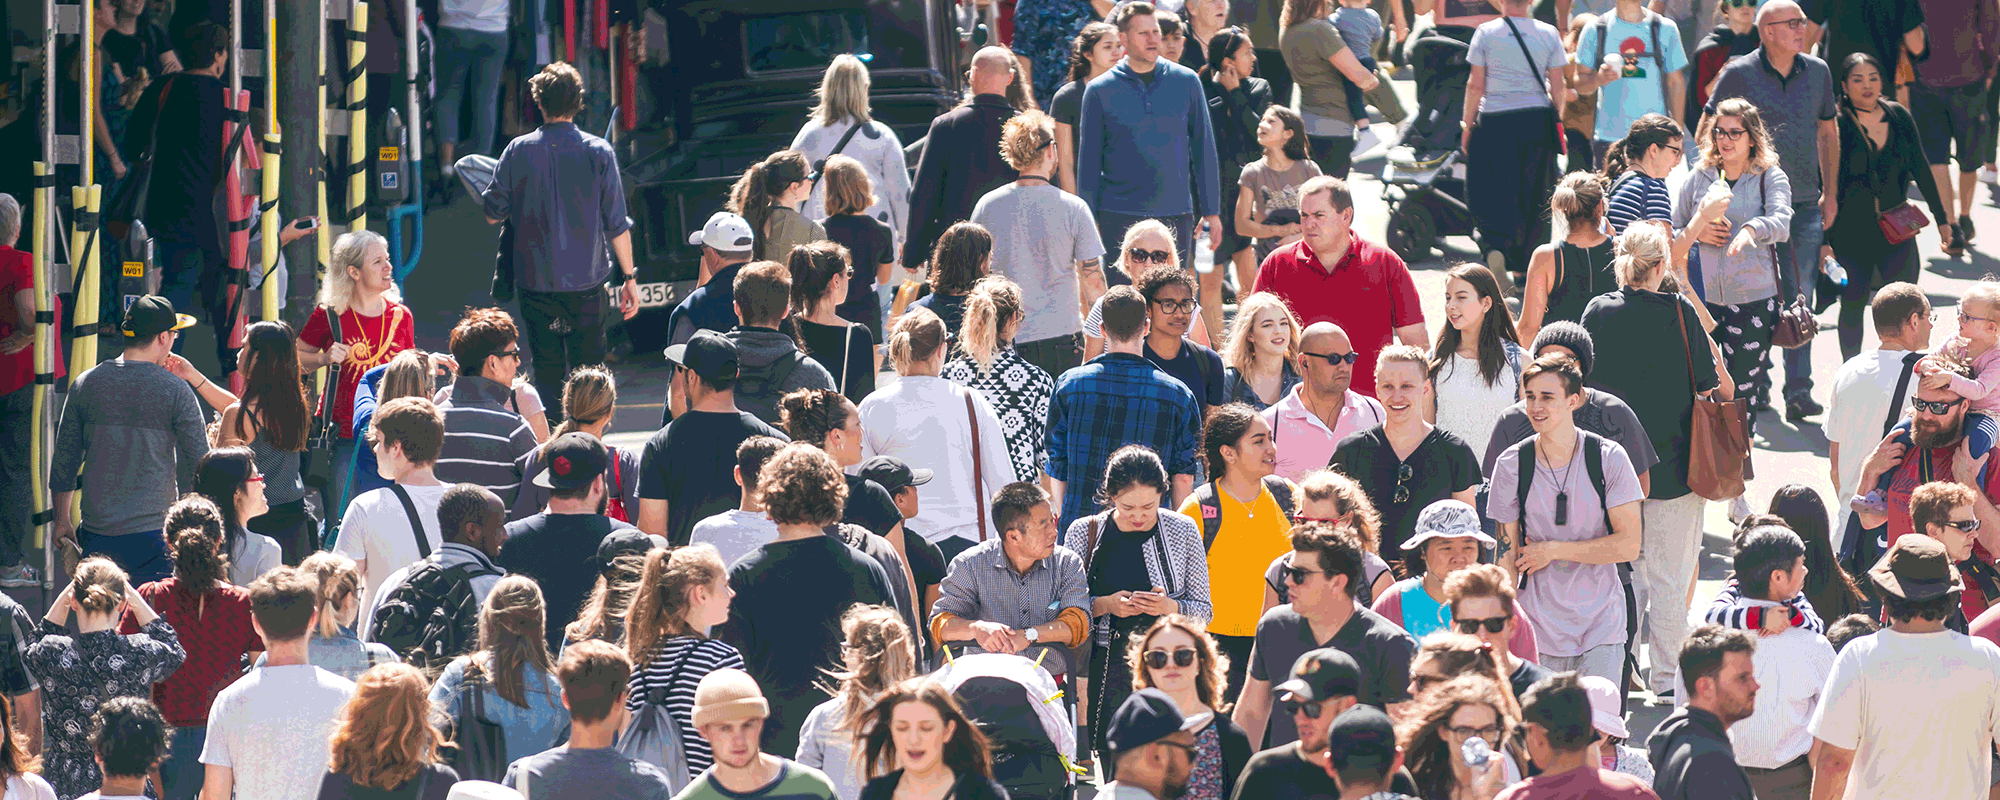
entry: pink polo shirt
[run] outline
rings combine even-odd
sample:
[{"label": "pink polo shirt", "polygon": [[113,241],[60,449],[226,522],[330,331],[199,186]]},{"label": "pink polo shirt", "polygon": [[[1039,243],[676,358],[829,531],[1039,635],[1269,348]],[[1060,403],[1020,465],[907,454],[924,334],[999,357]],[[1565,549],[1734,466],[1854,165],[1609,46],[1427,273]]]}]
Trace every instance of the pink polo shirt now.
[{"label": "pink polo shirt", "polygon": [[1303,385],[1295,387],[1261,414],[1272,430],[1277,459],[1275,474],[1297,483],[1308,472],[1327,466],[1338,443],[1346,437],[1381,424],[1386,418],[1384,408],[1376,399],[1349,390],[1332,429],[1308,410],[1300,397]]}]

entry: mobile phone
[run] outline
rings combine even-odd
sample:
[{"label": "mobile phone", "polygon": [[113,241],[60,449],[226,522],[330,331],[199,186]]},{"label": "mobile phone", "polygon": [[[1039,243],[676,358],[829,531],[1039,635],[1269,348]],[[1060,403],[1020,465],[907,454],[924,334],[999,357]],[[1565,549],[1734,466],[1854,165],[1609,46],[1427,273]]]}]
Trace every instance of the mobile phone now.
[{"label": "mobile phone", "polygon": [[306,217],[294,221],[291,226],[296,230],[304,232],[311,231],[319,227],[319,223],[316,218]]}]

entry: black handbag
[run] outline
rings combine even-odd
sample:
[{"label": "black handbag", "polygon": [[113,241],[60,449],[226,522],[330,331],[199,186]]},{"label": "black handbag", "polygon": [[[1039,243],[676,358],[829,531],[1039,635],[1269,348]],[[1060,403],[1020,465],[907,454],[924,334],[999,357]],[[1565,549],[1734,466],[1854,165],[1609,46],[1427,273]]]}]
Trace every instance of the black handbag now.
[{"label": "black handbag", "polygon": [[104,211],[104,225],[114,240],[124,241],[132,222],[144,218],[147,199],[149,195],[155,154],[157,150],[159,122],[175,76],[170,75],[162,78],[163,85],[156,99],[155,111],[147,146],[142,153],[129,164],[125,178],[119,182]]},{"label": "black handbag", "polygon": [[486,682],[475,661],[468,658],[466,669],[466,681],[452,707],[450,735],[455,747],[445,760],[457,773],[461,780],[479,780],[497,782],[503,778],[509,765],[503,727],[485,718],[483,699]]}]

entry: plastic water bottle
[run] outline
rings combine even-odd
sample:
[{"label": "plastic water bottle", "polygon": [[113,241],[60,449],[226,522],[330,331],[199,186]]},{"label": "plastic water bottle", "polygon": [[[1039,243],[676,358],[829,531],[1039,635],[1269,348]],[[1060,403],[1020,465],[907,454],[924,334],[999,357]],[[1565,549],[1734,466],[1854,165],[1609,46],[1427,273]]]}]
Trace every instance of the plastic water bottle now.
[{"label": "plastic water bottle", "polygon": [[1846,270],[1833,256],[1829,255],[1823,263],[1822,270],[1827,277],[1837,285],[1845,287],[1848,283],[1848,276]]},{"label": "plastic water bottle", "polygon": [[1483,768],[1493,759],[1494,753],[1488,744],[1483,738],[1475,736],[1467,739],[1461,746],[1461,754],[1467,766],[1477,770]]}]

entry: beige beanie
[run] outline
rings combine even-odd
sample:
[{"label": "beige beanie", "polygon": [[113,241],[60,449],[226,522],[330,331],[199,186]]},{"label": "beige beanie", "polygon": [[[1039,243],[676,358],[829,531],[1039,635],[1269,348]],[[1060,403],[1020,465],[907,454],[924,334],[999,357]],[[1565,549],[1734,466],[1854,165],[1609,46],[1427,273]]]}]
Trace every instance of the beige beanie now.
[{"label": "beige beanie", "polygon": [[717,669],[702,678],[696,689],[692,714],[693,726],[700,728],[712,723],[742,719],[768,717],[769,711],[768,704],[755,680],[744,671],[731,668]]}]

